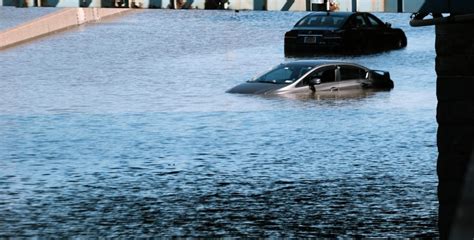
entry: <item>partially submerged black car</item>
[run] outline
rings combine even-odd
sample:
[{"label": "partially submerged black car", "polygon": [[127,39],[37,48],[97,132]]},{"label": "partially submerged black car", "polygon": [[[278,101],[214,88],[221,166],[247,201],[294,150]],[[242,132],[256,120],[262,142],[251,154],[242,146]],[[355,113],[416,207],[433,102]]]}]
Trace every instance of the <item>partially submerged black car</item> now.
[{"label": "partially submerged black car", "polygon": [[404,48],[407,44],[407,39],[404,32],[400,29],[391,27],[390,23],[384,23],[378,18],[372,14],[361,12],[315,12],[304,17],[297,22],[291,31],[286,32],[284,42],[285,55],[299,54],[324,53],[367,53],[386,50]]},{"label": "partially submerged black car", "polygon": [[229,93],[255,94],[272,94],[330,92],[348,91],[366,89],[372,89],[389,90],[395,87],[388,72],[376,70],[372,70],[360,65],[352,63],[328,61],[316,60],[301,60],[280,64],[269,71],[253,79],[232,88],[227,91]]}]

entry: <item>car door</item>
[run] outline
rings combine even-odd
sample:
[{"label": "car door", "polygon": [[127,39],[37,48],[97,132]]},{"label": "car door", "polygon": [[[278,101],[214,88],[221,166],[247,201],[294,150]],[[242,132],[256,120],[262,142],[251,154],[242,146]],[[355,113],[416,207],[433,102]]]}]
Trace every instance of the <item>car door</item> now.
[{"label": "car door", "polygon": [[345,27],[346,29],[346,33],[344,41],[347,48],[350,48],[347,50],[362,50],[366,49],[369,45],[367,36],[368,32],[368,25],[367,21],[365,17],[362,13],[355,13],[349,18],[347,23]]},{"label": "car door", "polygon": [[287,93],[291,92],[292,93],[301,93],[312,92],[310,85],[310,81],[316,82],[316,79],[318,83],[314,85],[314,90],[319,91],[329,91],[333,90],[337,88],[336,75],[336,66],[325,66],[318,68],[314,70],[302,79],[290,87],[284,89],[283,88],[281,92]]},{"label": "car door", "polygon": [[336,74],[337,66],[331,65],[333,66],[327,66],[321,67],[316,69],[303,79],[295,85],[295,91],[298,92],[308,91],[312,91],[309,83],[313,80],[314,82],[317,78],[318,83],[314,85],[315,91],[333,91],[338,89],[338,84]]},{"label": "car door", "polygon": [[339,65],[337,70],[336,72],[338,75],[338,90],[344,90],[359,89],[364,88],[364,86],[369,84],[369,80],[367,78],[367,71],[364,69],[356,66],[350,65]]},{"label": "car door", "polygon": [[369,42],[371,42],[374,47],[379,48],[384,48],[385,46],[389,46],[393,40],[393,35],[391,29],[386,26],[382,21],[373,15],[371,14],[365,14],[366,19],[369,26],[368,27],[368,35],[370,38]]}]

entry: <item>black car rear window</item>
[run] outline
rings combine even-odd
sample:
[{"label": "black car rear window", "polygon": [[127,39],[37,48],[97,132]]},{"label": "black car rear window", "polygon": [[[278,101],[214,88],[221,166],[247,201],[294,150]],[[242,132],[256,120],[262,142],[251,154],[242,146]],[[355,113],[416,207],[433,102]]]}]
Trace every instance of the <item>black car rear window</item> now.
[{"label": "black car rear window", "polygon": [[296,25],[296,27],[341,27],[344,23],[347,17],[348,16],[343,16],[321,15],[309,15],[300,20]]}]

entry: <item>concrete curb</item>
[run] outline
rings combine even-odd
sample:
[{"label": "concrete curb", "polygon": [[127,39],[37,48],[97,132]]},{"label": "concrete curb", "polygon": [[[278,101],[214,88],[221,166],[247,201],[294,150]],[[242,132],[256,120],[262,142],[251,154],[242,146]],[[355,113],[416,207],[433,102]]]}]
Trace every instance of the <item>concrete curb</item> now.
[{"label": "concrete curb", "polygon": [[100,8],[68,8],[70,9],[65,9],[49,14],[12,28],[0,32],[0,50],[44,36],[60,31],[87,23],[99,21],[104,18],[131,11],[133,9],[122,9]]}]

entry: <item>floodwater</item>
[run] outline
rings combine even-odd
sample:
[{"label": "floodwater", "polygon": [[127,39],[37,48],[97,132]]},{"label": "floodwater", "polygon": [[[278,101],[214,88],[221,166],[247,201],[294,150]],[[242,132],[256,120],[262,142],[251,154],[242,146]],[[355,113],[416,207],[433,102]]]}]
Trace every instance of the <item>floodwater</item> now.
[{"label": "floodwater", "polygon": [[[365,56],[330,56],[314,57],[357,62],[370,68],[390,71],[395,87],[391,92],[368,93],[355,97],[318,97],[284,96],[270,97],[228,94],[226,90],[287,59],[283,56],[283,35],[305,12],[291,12],[171,10],[143,10],[107,21],[70,30],[0,52],[0,236],[51,237],[83,236],[138,237],[160,236],[197,237],[203,236],[258,237],[437,237],[436,118],[434,28],[409,28],[409,14],[377,14],[382,19],[404,29],[408,38],[408,48]],[[11,22],[16,14],[1,14],[0,22]],[[13,7],[1,11],[23,11]]]},{"label": "floodwater", "polygon": [[58,8],[24,8],[4,7],[0,7],[0,31],[6,30],[6,29],[14,27],[26,22],[34,20],[34,19],[59,10]]}]

